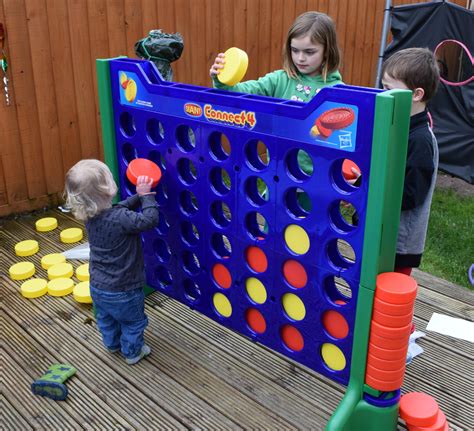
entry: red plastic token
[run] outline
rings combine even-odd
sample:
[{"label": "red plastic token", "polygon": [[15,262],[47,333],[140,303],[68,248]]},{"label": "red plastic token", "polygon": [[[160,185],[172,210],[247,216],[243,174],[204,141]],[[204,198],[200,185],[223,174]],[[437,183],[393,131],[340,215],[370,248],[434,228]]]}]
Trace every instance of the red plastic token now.
[{"label": "red plastic token", "polygon": [[388,371],[394,371],[398,370],[405,365],[406,359],[406,355],[405,357],[389,360],[391,359],[382,359],[369,353],[367,356],[367,365],[383,370]]},{"label": "red plastic token", "polygon": [[394,272],[385,272],[387,273],[382,273],[377,276],[376,283],[375,297],[380,299],[383,301],[394,304],[406,304],[414,302],[416,298],[417,288],[417,283],[415,279],[405,274]]},{"label": "red plastic token", "polygon": [[398,389],[402,386],[403,382],[403,376],[399,377],[399,378],[392,381],[386,381],[378,379],[374,377],[367,373],[366,375],[365,382],[370,386],[375,389],[382,391],[393,391]]},{"label": "red plastic token", "polygon": [[303,288],[307,283],[307,274],[305,269],[303,265],[295,260],[291,259],[285,262],[283,266],[283,274],[286,280],[292,287],[299,288]]},{"label": "red plastic token", "polygon": [[374,302],[373,306],[374,310],[376,310],[387,315],[400,316],[404,316],[408,314],[413,312],[414,307],[414,303],[402,304],[393,304],[383,301],[378,298],[374,298]]},{"label": "red plastic token", "polygon": [[246,251],[246,259],[250,267],[256,272],[260,273],[265,272],[268,266],[268,261],[266,256],[262,249],[258,247],[254,246],[249,246]]},{"label": "red plastic token", "polygon": [[332,134],[333,130],[325,127],[321,124],[320,118],[318,118],[315,123],[320,133],[320,135],[326,138],[327,138]]},{"label": "red plastic token", "polygon": [[147,176],[153,179],[152,187],[156,187],[161,178],[161,170],[158,165],[151,161],[147,159],[142,158],[138,158],[131,161],[128,166],[126,172],[127,177],[132,184],[136,185],[138,176]]},{"label": "red plastic token", "polygon": [[362,172],[361,171],[359,167],[356,163],[349,159],[345,159],[343,162],[342,167],[342,173],[346,181],[351,180],[353,180],[357,179],[357,175],[352,171],[352,168],[355,168],[358,172]]},{"label": "red plastic token", "polygon": [[345,107],[339,108],[334,108],[327,111],[320,115],[319,119],[322,126],[328,129],[334,130],[337,129],[341,129],[350,125],[354,121],[355,117],[354,112],[351,108]]},{"label": "red plastic token", "polygon": [[380,359],[390,360],[392,361],[401,359],[406,360],[407,351],[408,347],[408,343],[402,347],[398,349],[389,349],[380,347],[372,343],[369,343],[368,354]]},{"label": "red plastic token", "polygon": [[339,339],[345,338],[349,332],[349,326],[347,321],[342,314],[336,311],[332,310],[327,310],[322,316],[322,322],[325,330],[333,337]]},{"label": "red plastic token", "polygon": [[287,347],[291,350],[295,351],[299,351],[303,349],[304,345],[304,340],[302,335],[298,329],[290,325],[286,325],[282,327],[280,335],[283,341]]},{"label": "red plastic token", "polygon": [[245,316],[247,323],[252,330],[257,333],[264,333],[266,330],[266,321],[261,312],[253,308],[250,308],[246,311]]},{"label": "red plastic token", "polygon": [[432,425],[428,427],[422,427],[410,426],[408,423],[409,429],[411,431],[442,431],[446,430],[449,431],[449,426],[447,423],[446,417],[444,413],[440,410],[439,409],[434,425]]},{"label": "red plastic token", "polygon": [[435,399],[428,394],[416,392],[412,392],[402,396],[400,400],[400,417],[408,424],[419,427],[430,427],[435,424],[439,411],[439,407]]},{"label": "red plastic token", "polygon": [[412,322],[413,314],[413,310],[405,315],[397,316],[386,314],[379,311],[374,307],[372,315],[372,319],[379,324],[384,326],[391,327],[402,327]]},{"label": "red plastic token", "polygon": [[228,269],[222,264],[221,263],[217,263],[212,269],[212,274],[214,279],[219,286],[223,288],[227,289],[231,286],[232,282],[232,278],[230,273]]}]

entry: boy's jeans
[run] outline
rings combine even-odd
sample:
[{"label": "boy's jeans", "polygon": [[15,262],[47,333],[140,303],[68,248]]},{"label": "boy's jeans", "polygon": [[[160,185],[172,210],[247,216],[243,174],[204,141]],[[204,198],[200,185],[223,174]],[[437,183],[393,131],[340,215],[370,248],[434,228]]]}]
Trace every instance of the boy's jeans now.
[{"label": "boy's jeans", "polygon": [[136,358],[140,353],[144,342],[143,333],[148,324],[148,319],[144,311],[144,293],[142,288],[135,289],[123,292],[107,292],[90,286],[91,295],[96,311],[96,318],[98,326],[103,338],[103,342],[107,349],[112,351],[120,349],[123,355],[127,358]]}]

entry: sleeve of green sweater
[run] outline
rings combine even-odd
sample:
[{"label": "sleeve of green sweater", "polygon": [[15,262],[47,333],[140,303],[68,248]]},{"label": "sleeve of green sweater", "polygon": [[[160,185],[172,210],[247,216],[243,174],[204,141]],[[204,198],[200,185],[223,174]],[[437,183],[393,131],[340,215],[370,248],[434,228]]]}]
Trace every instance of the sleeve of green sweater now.
[{"label": "sleeve of green sweater", "polygon": [[235,86],[229,86],[222,83],[215,76],[213,79],[213,84],[214,88],[222,89],[230,91],[252,94],[265,96],[274,97],[275,91],[278,85],[279,74],[278,70],[267,74],[264,76],[256,80],[250,80],[236,84]]}]

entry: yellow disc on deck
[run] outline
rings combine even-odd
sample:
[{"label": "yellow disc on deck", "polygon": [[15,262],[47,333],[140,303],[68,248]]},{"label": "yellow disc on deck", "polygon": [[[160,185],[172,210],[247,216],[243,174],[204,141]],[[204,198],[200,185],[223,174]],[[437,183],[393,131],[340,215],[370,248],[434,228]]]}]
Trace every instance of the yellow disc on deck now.
[{"label": "yellow disc on deck", "polygon": [[48,277],[50,280],[58,278],[68,278],[72,277],[73,273],[73,266],[69,263],[60,263],[53,265],[47,270],[48,274]]},{"label": "yellow disc on deck", "polygon": [[331,343],[323,343],[321,350],[321,354],[324,361],[329,368],[336,371],[340,371],[344,369],[346,365],[346,359],[341,349],[335,345]]},{"label": "yellow disc on deck", "polygon": [[23,256],[21,257],[29,256],[33,255],[38,252],[39,248],[39,243],[35,240],[27,240],[19,242],[15,246],[15,252],[17,256]]},{"label": "yellow disc on deck", "polygon": [[60,238],[63,243],[74,243],[80,241],[83,237],[83,233],[82,229],[78,228],[70,228],[63,230],[60,234]]},{"label": "yellow disc on deck", "polygon": [[56,278],[49,281],[47,285],[48,294],[52,296],[64,296],[69,294],[73,292],[74,284],[73,280],[69,278]]},{"label": "yellow disc on deck", "polygon": [[51,253],[53,254],[48,254],[42,257],[41,261],[41,265],[43,269],[48,269],[52,266],[61,263],[65,263],[66,259],[64,255],[60,253]]},{"label": "yellow disc on deck", "polygon": [[79,283],[74,287],[73,292],[73,296],[76,301],[81,303],[85,303],[89,304],[92,303],[92,299],[90,293],[90,288],[89,281],[84,281]]},{"label": "yellow disc on deck", "polygon": [[33,276],[35,272],[35,268],[33,263],[29,262],[20,262],[13,265],[9,268],[9,272],[10,276],[13,280],[23,280]]},{"label": "yellow disc on deck", "polygon": [[55,229],[58,225],[57,219],[53,217],[48,217],[37,220],[35,224],[36,228],[37,231],[42,232],[47,232]]},{"label": "yellow disc on deck", "polygon": [[21,286],[21,294],[25,297],[30,299],[39,297],[47,293],[48,289],[47,288],[47,280],[39,278],[35,278],[25,281]]},{"label": "yellow disc on deck", "polygon": [[89,265],[87,262],[86,264],[80,265],[76,270],[76,276],[78,280],[85,282],[85,281],[89,281],[90,278],[89,273]]},{"label": "yellow disc on deck", "polygon": [[225,63],[223,68],[222,68],[217,76],[217,79],[224,84],[231,86],[233,86],[240,82],[244,76],[247,70],[248,64],[248,56],[246,52],[236,47],[233,47],[228,49],[225,53]]},{"label": "yellow disc on deck", "polygon": [[293,224],[286,227],[284,234],[285,242],[290,250],[299,255],[305,254],[309,250],[310,244],[309,237],[306,231],[302,227],[298,225]]},{"label": "yellow disc on deck", "polygon": [[220,293],[216,293],[213,297],[213,302],[214,306],[219,314],[224,317],[230,317],[232,313],[232,306],[229,300],[224,294]]}]

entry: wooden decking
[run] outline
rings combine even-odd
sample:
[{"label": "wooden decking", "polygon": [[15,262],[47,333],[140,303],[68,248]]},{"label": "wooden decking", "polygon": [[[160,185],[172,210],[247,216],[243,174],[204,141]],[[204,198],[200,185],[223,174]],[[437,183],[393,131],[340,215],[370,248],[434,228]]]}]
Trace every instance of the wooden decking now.
[{"label": "wooden decking", "polygon": [[[71,216],[54,210],[0,221],[0,253],[2,285],[2,412],[1,429],[19,430],[38,429],[49,430],[83,429],[106,430],[133,429],[141,430],[176,429],[323,429],[342,396],[345,388],[289,360],[230,331],[179,303],[156,292],[147,297],[146,309],[150,322],[145,339],[152,349],[152,355],[134,367],[126,365],[119,355],[105,352],[90,307],[75,302],[71,295],[61,298],[46,296],[31,300],[24,299],[19,292],[20,282],[8,278],[8,267],[20,260],[14,253],[14,244],[25,239],[39,239],[40,253],[25,259],[34,262],[39,276],[46,277],[39,260],[45,254],[64,250],[66,246],[58,241],[58,230],[38,235],[33,224],[38,218],[52,215],[58,218],[61,229],[78,225]],[[474,347],[472,343],[430,332],[418,343],[426,350],[408,366],[403,390],[426,392],[435,397],[453,429],[473,430],[473,359]],[[417,328],[424,331],[433,311],[473,321],[474,293],[417,270],[414,275],[420,285],[415,311]],[[70,363],[78,369],[77,374],[66,382],[70,394],[66,401],[58,402],[32,395],[30,385],[34,379],[40,377],[52,363]]]}]

